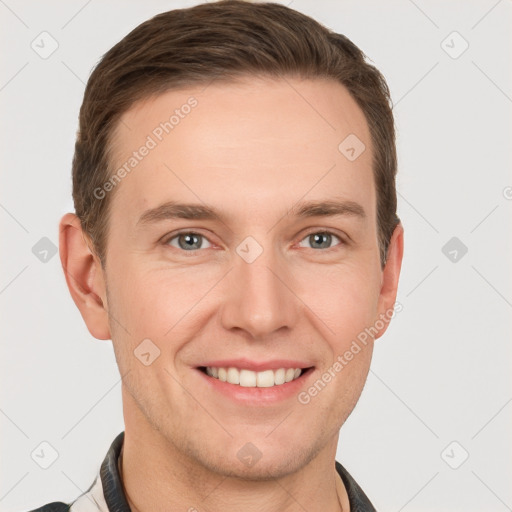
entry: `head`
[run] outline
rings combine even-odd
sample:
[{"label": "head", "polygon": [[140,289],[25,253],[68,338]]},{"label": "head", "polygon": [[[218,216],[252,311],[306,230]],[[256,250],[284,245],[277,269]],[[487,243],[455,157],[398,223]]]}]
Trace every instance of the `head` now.
[{"label": "head", "polygon": [[[104,55],[87,81],[73,161],[73,192],[76,214],[66,214],[61,221],[60,253],[69,289],[93,337],[112,340],[123,383],[125,418],[145,424],[182,451],[185,457],[224,474],[274,477],[302,466],[332,442],[358,400],[369,369],[374,340],[385,333],[395,302],[403,249],[403,230],[396,213],[396,156],[394,126],[387,82],[351,41],[298,12],[278,4],[255,4],[234,0],[165,12],[138,26]],[[231,357],[260,362],[285,358],[306,363],[310,369],[295,397],[263,406],[244,406],[212,391],[198,367]],[[236,452],[249,441],[264,454],[252,469],[241,464]],[[372,333],[340,370],[332,369],[363,332]],[[330,370],[332,379],[316,392],[307,390]],[[289,413],[286,420],[269,436],[268,432]]]}]

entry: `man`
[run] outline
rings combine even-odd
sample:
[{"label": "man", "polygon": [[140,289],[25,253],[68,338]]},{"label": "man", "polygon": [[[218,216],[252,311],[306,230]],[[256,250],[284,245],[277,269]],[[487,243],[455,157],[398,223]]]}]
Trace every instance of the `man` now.
[{"label": "man", "polygon": [[121,376],[125,430],[115,439],[91,488],[71,504],[56,502],[37,509],[47,511],[268,511],[372,511],[374,506],[346,469],[335,460],[339,431],[357,403],[369,371],[374,340],[384,334],[394,309],[403,251],[403,229],[396,213],[394,124],[386,81],[346,37],[332,32],[306,16],[281,5],[232,0],[165,12],[141,24],[104,55],[88,81],[81,110],[73,168],[73,192],[76,214],[67,213],[60,222],[60,255],[69,290],[92,336],[112,341]]}]

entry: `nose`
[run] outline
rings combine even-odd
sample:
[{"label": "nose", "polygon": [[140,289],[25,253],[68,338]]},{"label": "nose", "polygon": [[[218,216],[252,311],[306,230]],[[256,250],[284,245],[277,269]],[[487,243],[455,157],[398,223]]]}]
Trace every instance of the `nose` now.
[{"label": "nose", "polygon": [[291,329],[297,321],[302,303],[294,293],[293,278],[285,262],[275,257],[271,249],[266,249],[256,260],[250,263],[237,256],[233,268],[224,284],[226,290],[222,313],[222,323],[224,328],[229,330],[238,329],[245,331],[254,338],[262,339],[281,329]]}]

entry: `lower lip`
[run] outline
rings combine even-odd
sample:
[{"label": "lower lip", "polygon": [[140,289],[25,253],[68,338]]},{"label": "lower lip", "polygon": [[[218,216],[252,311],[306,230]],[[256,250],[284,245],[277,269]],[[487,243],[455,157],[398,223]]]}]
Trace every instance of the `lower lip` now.
[{"label": "lower lip", "polygon": [[210,389],[244,405],[270,405],[290,398],[296,396],[305,385],[306,381],[314,371],[314,366],[304,371],[299,378],[283,384],[270,387],[244,387],[237,384],[232,384],[207,375],[207,374],[197,368],[194,369],[199,374]]}]

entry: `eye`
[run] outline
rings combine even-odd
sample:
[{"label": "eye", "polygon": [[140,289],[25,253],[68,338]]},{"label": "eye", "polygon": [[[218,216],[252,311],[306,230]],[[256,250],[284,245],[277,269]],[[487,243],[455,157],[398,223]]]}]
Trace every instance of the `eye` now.
[{"label": "eye", "polygon": [[334,236],[334,238],[340,241],[339,245],[343,245],[345,242],[339,237],[333,233],[328,231],[316,231],[308,234],[302,241],[306,240],[313,244],[311,248],[316,249],[329,249]]},{"label": "eye", "polygon": [[[196,252],[200,249],[205,249],[211,247],[211,244],[204,235],[191,231],[184,231],[173,235],[163,242],[165,245],[169,245],[175,248],[189,253]],[[310,233],[303,238],[299,244],[299,246],[303,247],[302,243],[305,241],[309,241],[312,249],[331,249],[333,238],[338,240],[340,243],[336,245],[343,245],[346,243],[339,236],[329,231],[315,231]],[[205,241],[208,245],[207,246],[203,245]]]},{"label": "eye", "polygon": [[[189,252],[195,252],[194,249],[201,249],[207,247],[203,247],[203,241],[207,241],[206,236],[193,232],[181,232],[167,239],[164,243],[166,245],[170,245],[179,249]],[[175,239],[178,245],[172,243]]]}]

